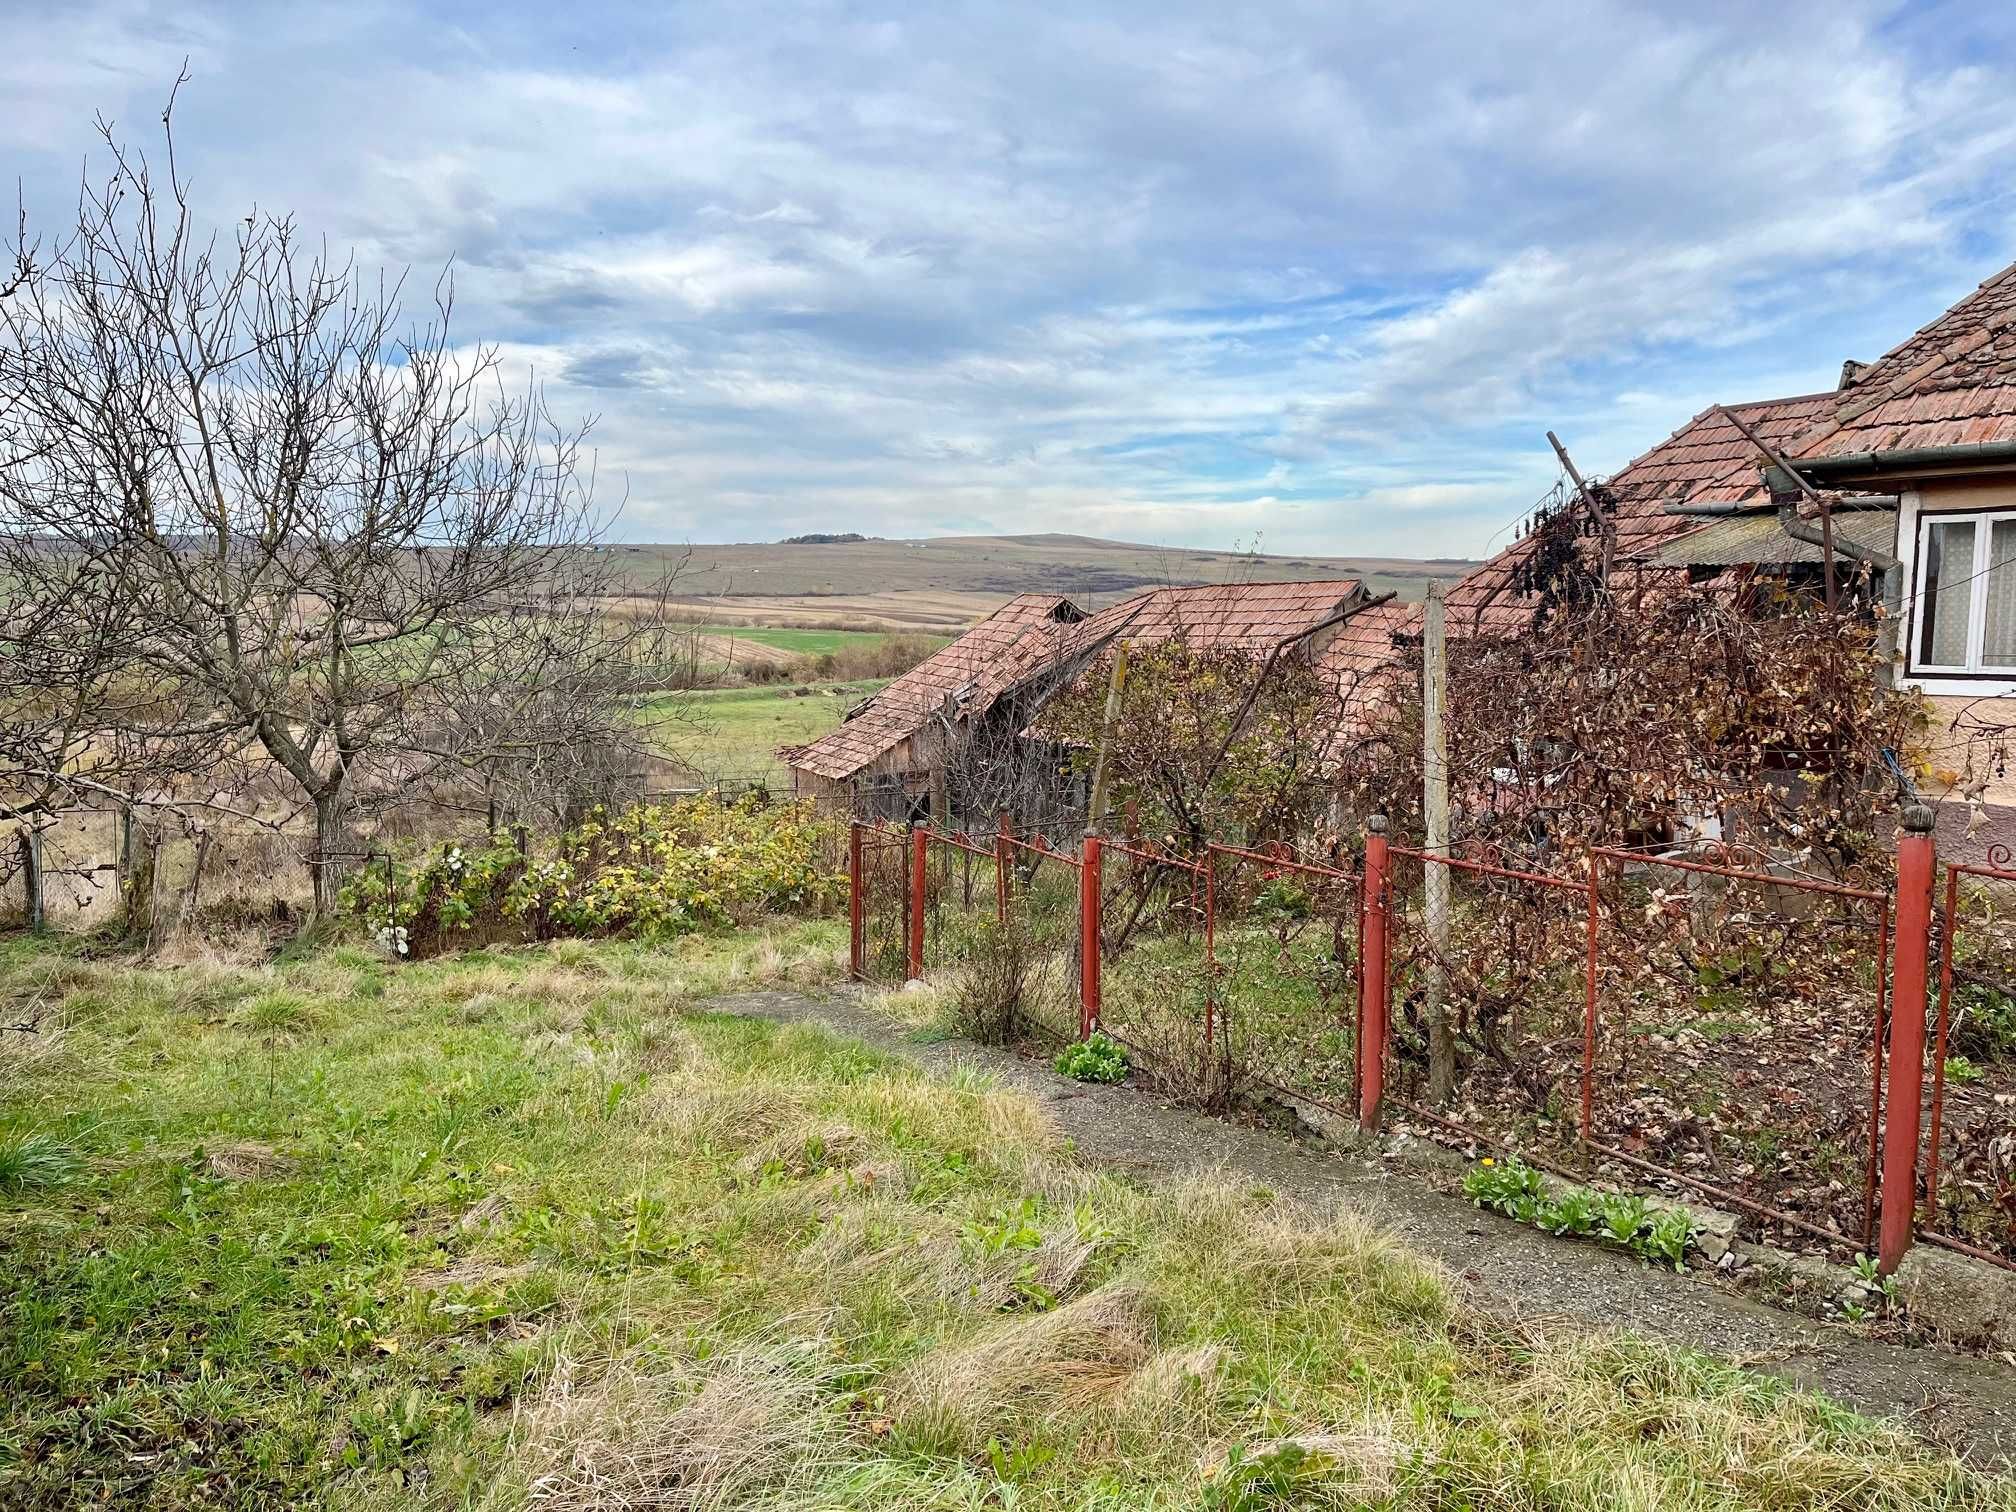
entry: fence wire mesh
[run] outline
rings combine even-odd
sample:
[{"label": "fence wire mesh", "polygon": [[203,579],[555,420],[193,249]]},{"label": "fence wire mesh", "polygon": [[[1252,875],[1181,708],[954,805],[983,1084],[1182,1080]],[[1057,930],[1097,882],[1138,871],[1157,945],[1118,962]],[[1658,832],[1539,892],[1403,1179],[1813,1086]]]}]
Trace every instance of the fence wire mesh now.
[{"label": "fence wire mesh", "polygon": [[1099,919],[1103,957],[1100,1023],[1105,1032],[1126,1046],[1139,1073],[1172,1095],[1200,1106],[1210,1106],[1220,1079],[1213,1069],[1216,1047],[1211,1031],[1210,991],[1205,948],[1206,873],[1202,863],[1150,848],[1109,840],[1102,849]]},{"label": "fence wire mesh", "polygon": [[860,862],[859,903],[861,926],[860,975],[864,980],[887,985],[899,984],[907,974],[910,861],[908,837],[901,831],[865,825],[859,829]]},{"label": "fence wire mesh", "polygon": [[1081,866],[1076,854],[1054,848],[1039,835],[1035,840],[1005,839],[1001,846],[1006,865],[1001,949],[1017,966],[1020,1022],[1050,1041],[1066,1042],[1080,1038],[1079,992],[1081,921],[1080,902]]},{"label": "fence wire mesh", "polygon": [[1212,953],[1222,1098],[1289,1102],[1288,1111],[1318,1123],[1349,1116],[1356,1097],[1360,882],[1354,871],[1297,856],[1281,847],[1258,851],[1215,845],[1211,851]]},{"label": "fence wire mesh", "polygon": [[1762,870],[1746,857],[1656,860],[1620,851],[1599,851],[1599,1015],[1592,1059],[1592,1139],[1608,1172],[1627,1177],[1630,1167],[1656,1169],[1804,1232],[1870,1247],[1874,1228],[1890,914],[1886,897],[1817,879]]},{"label": "fence wire mesh", "polygon": [[1974,1251],[2007,1266],[2016,1266],[2016,873],[1999,854],[1989,866],[1948,866],[1939,915],[1939,984],[1931,1029],[1921,1233],[1934,1241]]},{"label": "fence wire mesh", "polygon": [[[1385,1051],[1386,1097],[1418,1121],[1481,1135],[1506,1147],[1556,1159],[1577,1140],[1587,1001],[1588,891],[1581,881],[1503,865],[1491,853],[1438,857],[1394,846],[1388,882],[1388,1041]],[[1446,1089],[1432,1085],[1430,1040],[1438,1007],[1454,1039],[1456,1080]],[[1441,925],[1431,915],[1431,881],[1447,888]]]}]

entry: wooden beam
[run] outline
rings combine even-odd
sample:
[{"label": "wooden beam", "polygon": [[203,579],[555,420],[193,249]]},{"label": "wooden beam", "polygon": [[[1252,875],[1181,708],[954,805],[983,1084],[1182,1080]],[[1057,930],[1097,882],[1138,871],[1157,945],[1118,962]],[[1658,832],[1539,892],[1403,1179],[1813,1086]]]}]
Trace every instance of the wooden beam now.
[{"label": "wooden beam", "polygon": [[1563,445],[1553,431],[1549,430],[1546,435],[1561,464],[1574,483],[1578,496],[1597,521],[1602,541],[1600,565],[1602,578],[1606,592],[1612,567],[1615,539],[1614,521],[1599,503],[1594,493],[1588,486]]}]

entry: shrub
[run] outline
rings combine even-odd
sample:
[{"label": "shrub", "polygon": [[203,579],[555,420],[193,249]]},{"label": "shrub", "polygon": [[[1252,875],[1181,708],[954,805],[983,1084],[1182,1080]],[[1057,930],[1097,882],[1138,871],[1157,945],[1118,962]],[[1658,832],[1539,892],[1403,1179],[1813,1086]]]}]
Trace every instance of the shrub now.
[{"label": "shrub", "polygon": [[963,963],[965,970],[950,993],[947,1009],[948,1029],[984,1045],[1008,1045],[1018,1038],[1026,995],[1034,988],[1038,962],[1027,933],[1012,920],[1006,925],[986,919],[975,930]]},{"label": "shrub", "polygon": [[763,912],[824,913],[843,892],[846,879],[825,869],[832,825],[803,804],[770,805],[755,795],[729,804],[709,796],[635,807],[611,817],[598,810],[588,821],[558,837],[544,860],[506,844],[440,847],[417,866],[387,879],[384,867],[369,866],[350,882],[343,895],[345,907],[368,923],[391,953],[456,944],[483,928],[520,936],[663,936],[738,922]]},{"label": "shrub", "polygon": [[1122,1048],[1103,1033],[1095,1031],[1087,1040],[1067,1046],[1056,1058],[1053,1066],[1060,1073],[1082,1082],[1117,1083],[1125,1079],[1128,1071],[1128,1060]]}]

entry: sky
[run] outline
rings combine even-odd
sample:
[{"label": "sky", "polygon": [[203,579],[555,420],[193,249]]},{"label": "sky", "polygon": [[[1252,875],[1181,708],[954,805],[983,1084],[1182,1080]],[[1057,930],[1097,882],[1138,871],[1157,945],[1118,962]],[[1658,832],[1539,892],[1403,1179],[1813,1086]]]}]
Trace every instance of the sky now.
[{"label": "sky", "polygon": [[1472,556],[1498,546],[1558,475],[1544,432],[1555,429],[1586,473],[1611,472],[1710,405],[1832,388],[1844,358],[1872,358],[2016,257],[2016,15],[1980,4],[1262,4],[633,4],[4,0],[0,144],[34,225],[57,228],[102,153],[93,116],[146,144],[183,59],[191,76],[175,109],[178,160],[206,217],[280,211],[369,267],[409,268],[419,311],[444,267],[453,273],[455,339],[536,377],[556,414],[592,420],[597,486],[623,540],[715,542],[844,529],[886,536],[1063,531],[1164,544],[1342,555]]}]

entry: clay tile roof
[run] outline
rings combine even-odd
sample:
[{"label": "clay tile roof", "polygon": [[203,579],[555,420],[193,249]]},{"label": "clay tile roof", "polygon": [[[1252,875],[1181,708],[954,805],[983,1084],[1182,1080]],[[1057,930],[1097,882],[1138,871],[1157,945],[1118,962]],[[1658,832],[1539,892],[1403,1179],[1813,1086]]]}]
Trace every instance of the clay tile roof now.
[{"label": "clay tile roof", "polygon": [[[1874,363],[1847,366],[1848,385],[1838,390],[1729,407],[1768,443],[1792,459],[1879,450],[2016,440],[2016,265],[2010,266]],[[1715,409],[1705,411],[1607,481],[1617,520],[1616,558],[1633,575],[1663,547],[1706,527],[1708,520],[1666,514],[1669,504],[1759,500],[1763,493],[1756,449]],[[1512,577],[1531,546],[1521,540],[1465,576],[1448,594],[1450,635],[1515,633],[1529,625],[1534,607],[1511,590]],[[1362,674],[1378,667],[1379,639],[1419,634],[1419,609],[1393,608],[1356,617],[1333,643],[1325,658],[1341,671]]]},{"label": "clay tile roof", "polygon": [[1070,642],[1071,628],[1084,619],[1084,613],[1065,597],[1024,593],[865,701],[839,727],[816,741],[781,752],[792,767],[834,780],[846,779],[926,727],[950,701],[963,714],[978,714],[1031,673],[1055,659]]},{"label": "clay tile roof", "polygon": [[1358,579],[1305,581],[1243,583],[1154,589],[1114,605],[1087,619],[1077,632],[1080,646],[1095,646],[1116,638],[1128,644],[1147,644],[1182,636],[1192,647],[1232,647],[1264,654],[1294,636],[1310,631],[1338,614],[1363,592]]},{"label": "clay tile roof", "polygon": [[1841,390],[1829,412],[1789,449],[1789,456],[1819,458],[1866,451],[1953,446],[2016,440],[2016,290],[2016,264],[1983,282],[1976,290],[1856,375],[1851,386]]}]

